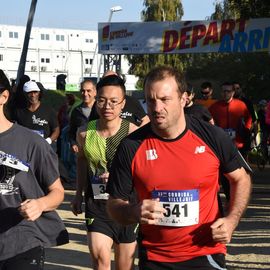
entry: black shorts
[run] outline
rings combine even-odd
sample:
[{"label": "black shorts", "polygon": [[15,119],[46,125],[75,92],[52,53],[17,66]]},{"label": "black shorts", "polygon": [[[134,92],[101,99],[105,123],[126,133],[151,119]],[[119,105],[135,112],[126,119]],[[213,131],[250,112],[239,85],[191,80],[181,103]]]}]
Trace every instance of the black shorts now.
[{"label": "black shorts", "polygon": [[189,269],[206,270],[226,270],[225,255],[223,254],[214,254],[210,255],[197,257],[187,261],[181,262],[175,262],[171,263],[165,262],[161,262],[146,260],[142,258],[140,258],[139,265],[139,269],[142,270],[185,270]]},{"label": "black shorts", "polygon": [[44,248],[42,247],[36,247],[17,255],[13,257],[0,262],[0,270],[42,270],[44,267]]},{"label": "black shorts", "polygon": [[112,221],[107,220],[103,220],[99,218],[86,218],[86,223],[87,231],[90,232],[98,232],[108,236],[116,243],[118,244],[123,243],[131,243],[135,241],[137,237],[137,229],[138,225],[134,224],[126,226],[121,225]]}]

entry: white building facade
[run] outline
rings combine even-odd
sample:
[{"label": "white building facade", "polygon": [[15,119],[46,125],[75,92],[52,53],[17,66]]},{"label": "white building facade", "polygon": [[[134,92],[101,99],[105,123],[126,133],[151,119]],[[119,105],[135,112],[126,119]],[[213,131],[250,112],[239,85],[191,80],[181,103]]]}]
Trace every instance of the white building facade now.
[{"label": "white building facade", "polygon": [[[104,67],[103,62],[103,57],[97,52],[98,35],[98,31],[92,31],[65,29],[41,28],[33,27],[31,33],[25,69],[25,73],[33,80],[40,81],[47,89],[56,89],[56,79],[58,75],[62,74],[66,75],[66,84],[78,84],[83,77],[99,77],[99,69],[103,73]],[[10,79],[16,79],[22,49],[24,40],[25,30],[25,26],[4,25],[0,25],[0,68],[7,74]],[[127,75],[127,86],[128,90],[135,90],[136,77]],[[124,75],[128,70],[128,63],[122,56],[122,61],[121,70]]]}]

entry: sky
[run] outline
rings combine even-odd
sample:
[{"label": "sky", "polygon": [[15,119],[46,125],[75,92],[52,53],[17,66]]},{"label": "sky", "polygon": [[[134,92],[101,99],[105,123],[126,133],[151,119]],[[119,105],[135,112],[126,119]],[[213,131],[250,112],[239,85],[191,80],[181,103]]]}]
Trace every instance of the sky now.
[{"label": "sky", "polygon": [[[143,8],[143,0],[38,0],[34,19],[33,26],[37,27],[60,28],[64,28],[90,30],[97,30],[97,26],[98,22],[107,22],[110,14],[110,8],[116,6],[121,6],[123,11],[115,12],[114,11],[111,22],[137,22],[141,20],[140,13]],[[29,10],[31,4],[31,0],[3,0],[1,3],[1,7],[0,24],[26,25]],[[182,0],[184,11],[184,15],[182,20],[205,20],[205,18],[213,13],[215,0]]]}]

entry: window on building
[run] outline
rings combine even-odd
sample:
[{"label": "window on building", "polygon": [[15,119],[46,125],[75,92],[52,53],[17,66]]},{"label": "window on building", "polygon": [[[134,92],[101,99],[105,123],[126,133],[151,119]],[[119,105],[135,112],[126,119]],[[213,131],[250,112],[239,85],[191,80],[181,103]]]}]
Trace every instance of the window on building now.
[{"label": "window on building", "polygon": [[0,39],[2,36],[2,32],[0,30]]},{"label": "window on building", "polygon": [[3,61],[3,54],[0,54],[0,61]]},{"label": "window on building", "polygon": [[86,43],[93,43],[93,39],[87,38],[85,40]]},{"label": "window on building", "polygon": [[64,35],[58,35],[57,33],[56,37],[56,41],[64,41],[65,40]]},{"label": "window on building", "polygon": [[86,58],[85,60],[85,64],[88,65],[92,65],[93,61],[93,59],[89,58],[90,59]]},{"label": "window on building", "polygon": [[48,58],[41,58],[41,63],[50,63],[50,59]]},{"label": "window on building", "polygon": [[16,38],[17,40],[18,36],[18,32],[14,32],[10,31],[9,34],[9,38]]},{"label": "window on building", "polygon": [[41,34],[41,40],[49,40],[50,38],[49,39],[49,34]]}]

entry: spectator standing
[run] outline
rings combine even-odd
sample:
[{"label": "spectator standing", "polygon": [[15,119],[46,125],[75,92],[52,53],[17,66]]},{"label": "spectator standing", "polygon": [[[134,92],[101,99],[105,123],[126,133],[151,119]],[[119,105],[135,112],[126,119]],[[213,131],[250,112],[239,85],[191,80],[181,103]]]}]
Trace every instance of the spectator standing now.
[{"label": "spectator standing", "polygon": [[218,100],[214,99],[213,98],[213,88],[211,83],[207,81],[206,81],[201,84],[201,92],[202,98],[196,100],[196,103],[200,104],[208,108]]},{"label": "spectator standing", "polygon": [[[75,101],[75,97],[73,94],[67,93],[65,96],[65,100],[63,105],[59,108],[57,117],[60,129],[60,135],[57,141],[57,152],[59,157],[61,157],[61,149],[62,135],[63,129],[67,127],[69,124],[72,106],[74,105]],[[64,135],[66,135],[65,133]]]},{"label": "spectator standing", "polygon": [[99,115],[99,119],[90,121],[85,127],[79,129],[78,134],[78,138],[79,148],[77,164],[77,184],[76,195],[72,205],[73,213],[76,215],[82,212],[82,194],[85,193],[86,211],[85,215],[86,219],[87,234],[89,249],[91,253],[95,270],[109,270],[111,262],[111,248],[114,244],[116,269],[121,270],[129,270],[133,269],[133,263],[136,244],[136,225],[122,226],[112,221],[109,217],[106,211],[106,203],[108,195],[105,191],[112,159],[121,140],[131,132],[137,128],[137,126],[121,118],[120,113],[125,104],[125,88],[124,81],[116,75],[108,75],[100,80],[97,86],[97,93],[96,108]]},{"label": "spectator standing", "polygon": [[84,125],[89,121],[89,117],[94,103],[95,101],[96,92],[96,88],[95,83],[91,80],[88,79],[81,82],[80,89],[81,96],[82,102],[72,110],[70,121],[69,134],[69,138],[71,145],[71,149],[74,153],[78,153],[78,145],[76,141],[76,133],[79,127]]},{"label": "spectator standing", "polygon": [[268,101],[266,109],[265,120],[265,121],[267,125],[270,125],[270,101]]},{"label": "spectator standing", "polygon": [[29,81],[24,84],[23,89],[25,95],[27,100],[27,107],[23,108],[16,108],[15,113],[14,120],[19,124],[28,128],[37,133],[42,137],[46,139],[49,144],[55,143],[60,133],[60,129],[58,124],[56,112],[52,109],[41,102],[43,94],[43,90],[42,92],[35,81]]},{"label": "spectator standing", "polygon": [[184,112],[187,114],[193,115],[197,117],[202,120],[206,121],[212,124],[214,124],[213,118],[212,116],[206,107],[200,104],[195,104],[194,102],[195,94],[192,86],[188,84],[188,90],[185,92],[187,93],[186,104],[184,108]]},{"label": "spectator standing", "polygon": [[4,115],[4,108],[7,104],[9,96],[10,87],[1,80],[0,81],[0,187],[0,269],[9,270],[39,270],[43,269],[44,263],[44,248],[52,246],[64,244],[68,242],[68,235],[63,223],[60,218],[54,210],[63,201],[64,195],[64,190],[60,181],[57,163],[57,157],[53,150],[42,138],[31,131],[15,123],[10,122]]},{"label": "spectator standing", "polygon": [[269,156],[268,149],[269,145],[270,127],[270,103],[265,100],[261,100],[258,105],[259,109],[258,110],[258,121],[260,126],[261,138],[261,144],[262,144],[266,154],[267,155]]}]

